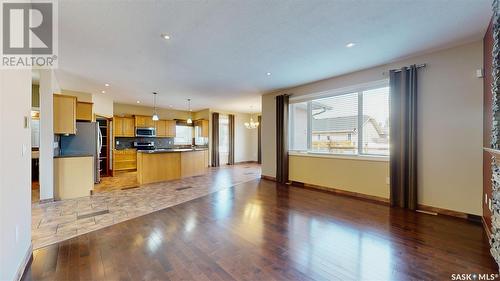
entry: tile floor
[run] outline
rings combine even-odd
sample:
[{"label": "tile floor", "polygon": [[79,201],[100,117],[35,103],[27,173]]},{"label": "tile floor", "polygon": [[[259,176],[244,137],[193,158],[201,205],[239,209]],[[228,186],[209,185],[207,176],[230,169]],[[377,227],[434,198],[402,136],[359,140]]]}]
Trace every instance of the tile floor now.
[{"label": "tile floor", "polygon": [[121,222],[127,220],[188,201],[201,197],[214,192],[258,178],[261,172],[260,165],[254,164],[240,164],[232,166],[225,166],[218,168],[209,168],[207,174],[183,179],[146,185],[135,188],[95,193],[91,196],[42,204],[38,203],[32,204],[32,238],[33,248],[36,249]]}]

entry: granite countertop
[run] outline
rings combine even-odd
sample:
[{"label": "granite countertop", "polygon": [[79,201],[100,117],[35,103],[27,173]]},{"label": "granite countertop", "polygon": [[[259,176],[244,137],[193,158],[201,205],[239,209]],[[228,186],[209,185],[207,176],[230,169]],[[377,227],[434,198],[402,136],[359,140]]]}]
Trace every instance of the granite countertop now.
[{"label": "granite countertop", "polygon": [[139,150],[136,152],[141,153],[153,154],[156,153],[165,153],[180,152],[184,152],[201,151],[205,151],[209,149],[205,148],[197,148],[195,149],[187,148],[185,149],[164,149],[146,150]]},{"label": "granite countertop", "polygon": [[85,157],[93,157],[93,155],[91,154],[83,154],[79,155],[62,155],[54,156],[54,159],[59,158],[68,158]]}]

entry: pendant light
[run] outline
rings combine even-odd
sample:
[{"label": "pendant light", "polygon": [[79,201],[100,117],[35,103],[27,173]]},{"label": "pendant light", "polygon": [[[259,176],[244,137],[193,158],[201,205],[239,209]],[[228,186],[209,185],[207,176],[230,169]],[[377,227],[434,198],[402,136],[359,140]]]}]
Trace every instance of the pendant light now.
[{"label": "pendant light", "polygon": [[190,108],[191,99],[187,99],[188,103],[188,106],[189,116],[187,120],[187,124],[192,124],[191,113],[191,106]]},{"label": "pendant light", "polygon": [[[255,121],[254,121],[252,112],[250,115],[250,119],[249,122],[245,122],[244,124],[247,129],[255,129],[259,126],[259,122]],[[250,106],[251,110],[253,109],[253,106]]]},{"label": "pendant light", "polygon": [[154,112],[152,118],[153,121],[158,121],[159,119],[159,117],[157,113],[156,104],[156,99],[157,93],[155,92],[153,92],[154,98]]}]

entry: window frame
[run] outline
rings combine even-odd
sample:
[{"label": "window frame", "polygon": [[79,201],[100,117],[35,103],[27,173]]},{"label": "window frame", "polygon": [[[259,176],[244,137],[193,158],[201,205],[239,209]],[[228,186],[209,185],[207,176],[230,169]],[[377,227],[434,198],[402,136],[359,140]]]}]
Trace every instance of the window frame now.
[{"label": "window frame", "polygon": [[[292,96],[289,101],[289,105],[307,102],[307,150],[294,149],[290,148],[289,151],[290,155],[303,156],[315,156],[350,159],[371,160],[381,159],[383,161],[388,160],[390,156],[390,150],[389,155],[385,155],[366,153],[363,152],[363,92],[379,88],[389,87],[389,80],[387,79],[380,80],[337,89],[330,90],[322,92],[297,96],[296,97]],[[357,153],[349,154],[336,153],[326,152],[312,151],[312,103],[314,100],[350,94],[352,94],[357,92],[358,100],[358,109],[357,114],[358,118],[357,131],[358,129],[357,140]],[[290,133],[288,139],[290,145],[292,138],[291,134],[294,130],[289,128]],[[290,128],[293,122],[289,122],[289,126]]]}]

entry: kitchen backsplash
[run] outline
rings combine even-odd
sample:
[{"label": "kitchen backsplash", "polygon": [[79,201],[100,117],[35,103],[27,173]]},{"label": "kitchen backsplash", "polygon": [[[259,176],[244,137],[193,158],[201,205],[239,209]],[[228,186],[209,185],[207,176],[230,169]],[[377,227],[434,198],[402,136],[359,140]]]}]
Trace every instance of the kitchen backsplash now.
[{"label": "kitchen backsplash", "polygon": [[154,141],[156,149],[157,148],[173,148],[175,147],[174,142],[174,138],[150,138],[120,137],[116,137],[115,140],[115,147],[116,149],[120,149],[133,148],[133,143],[137,141],[137,142]]}]

